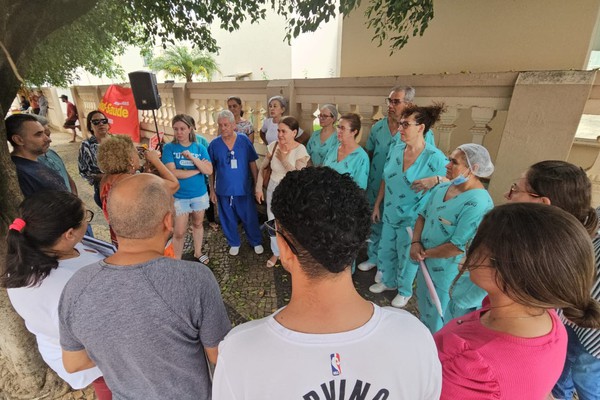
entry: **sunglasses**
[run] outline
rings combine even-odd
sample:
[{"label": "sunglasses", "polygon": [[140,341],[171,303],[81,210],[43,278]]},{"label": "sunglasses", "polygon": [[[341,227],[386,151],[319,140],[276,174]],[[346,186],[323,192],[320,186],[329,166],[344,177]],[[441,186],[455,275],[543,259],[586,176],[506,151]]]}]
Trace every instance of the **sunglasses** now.
[{"label": "sunglasses", "polygon": [[93,125],[108,124],[108,119],[106,118],[102,118],[104,119],[92,119],[91,122]]}]

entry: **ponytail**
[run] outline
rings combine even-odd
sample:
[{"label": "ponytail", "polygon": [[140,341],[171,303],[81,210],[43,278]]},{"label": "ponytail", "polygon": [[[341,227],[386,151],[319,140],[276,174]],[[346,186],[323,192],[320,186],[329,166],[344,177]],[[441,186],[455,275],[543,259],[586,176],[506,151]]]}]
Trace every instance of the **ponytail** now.
[{"label": "ponytail", "polygon": [[25,199],[21,204],[19,208],[21,216],[10,226],[7,238],[7,251],[5,267],[0,273],[0,286],[6,288],[32,287],[40,284],[58,265],[58,255],[53,253],[51,249],[65,232],[72,228],[75,229],[81,227],[84,217],[84,209],[82,201],[76,196],[66,191],[40,191]]},{"label": "ponytail", "polygon": [[7,252],[5,269],[0,276],[0,286],[4,288],[9,288],[32,287],[41,283],[58,264],[57,256],[52,256],[45,253],[30,243],[25,232],[20,232],[14,229],[10,229],[7,236]]},{"label": "ponytail", "polygon": [[576,308],[568,307],[562,309],[564,316],[570,321],[580,327],[585,328],[600,329],[600,305],[597,301],[590,299],[587,305],[581,308]]}]

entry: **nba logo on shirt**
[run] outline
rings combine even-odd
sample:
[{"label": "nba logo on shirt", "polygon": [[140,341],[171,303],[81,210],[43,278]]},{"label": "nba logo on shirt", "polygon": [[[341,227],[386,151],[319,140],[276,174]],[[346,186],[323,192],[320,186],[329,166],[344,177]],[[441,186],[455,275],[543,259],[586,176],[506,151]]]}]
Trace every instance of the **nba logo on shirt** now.
[{"label": "nba logo on shirt", "polygon": [[341,368],[341,362],[339,353],[334,353],[330,355],[332,374],[334,376],[338,376],[342,373]]}]

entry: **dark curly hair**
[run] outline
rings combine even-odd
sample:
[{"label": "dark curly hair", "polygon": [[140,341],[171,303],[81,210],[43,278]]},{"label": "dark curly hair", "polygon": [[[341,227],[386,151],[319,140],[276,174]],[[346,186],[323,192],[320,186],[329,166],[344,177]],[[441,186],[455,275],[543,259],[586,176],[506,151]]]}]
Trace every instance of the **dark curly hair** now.
[{"label": "dark curly hair", "polygon": [[296,247],[298,251],[298,258],[303,269],[309,277],[316,278],[332,273],[339,273],[351,265],[361,247],[365,243],[370,231],[370,210],[365,194],[348,174],[341,174],[328,167],[309,167],[301,170],[288,172],[274,191],[271,207],[279,227]]}]

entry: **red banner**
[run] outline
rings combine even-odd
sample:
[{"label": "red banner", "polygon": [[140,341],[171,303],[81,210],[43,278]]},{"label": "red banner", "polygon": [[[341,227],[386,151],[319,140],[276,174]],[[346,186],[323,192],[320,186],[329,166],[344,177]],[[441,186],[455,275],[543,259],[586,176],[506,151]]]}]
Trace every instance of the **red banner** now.
[{"label": "red banner", "polygon": [[111,85],[107,90],[102,99],[99,106],[99,110],[103,112],[107,117],[111,126],[110,132],[114,134],[125,134],[130,136],[135,143],[140,143],[140,134],[138,112],[133,95],[132,89],[123,87],[116,85]]}]

